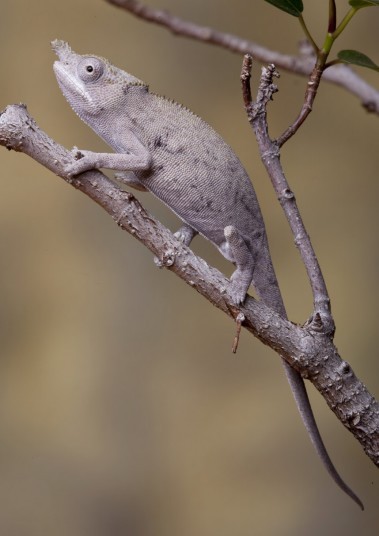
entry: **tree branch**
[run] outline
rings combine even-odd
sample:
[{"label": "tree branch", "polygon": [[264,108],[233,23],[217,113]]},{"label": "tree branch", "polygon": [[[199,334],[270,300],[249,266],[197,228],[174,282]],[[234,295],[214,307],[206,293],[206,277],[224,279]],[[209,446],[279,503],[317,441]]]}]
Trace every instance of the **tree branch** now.
[{"label": "tree branch", "polygon": [[72,154],[47,136],[29,115],[24,105],[8,106],[0,116],[0,144],[11,150],[23,152],[36,160],[92,199],[111,215],[118,225],[140,241],[159,258],[162,265],[177,275],[221,310],[239,322],[241,312],[244,316],[243,326],[265,344],[271,347],[292,366],[313,383],[337,417],[356,438],[372,461],[379,467],[379,404],[357,378],[347,362],[342,361],[330,337],[313,329],[312,324],[300,327],[282,318],[263,304],[252,298],[247,298],[245,306],[237,308],[230,301],[228,280],[218,271],[208,265],[184,246],[161,224],[143,209],[133,195],[122,190],[99,171],[89,171],[71,180],[64,173],[65,165],[73,159]]},{"label": "tree branch", "polygon": [[308,80],[303,104],[298,116],[296,119],[277,140],[277,144],[280,149],[297,131],[305,121],[312,110],[313,105],[322,76],[325,71],[319,66],[317,61]]},{"label": "tree branch", "polygon": [[[107,2],[125,10],[147,21],[162,25],[177,35],[186,37],[220,46],[236,53],[252,55],[256,60],[262,63],[274,63],[278,68],[295,74],[309,77],[314,65],[314,56],[309,54],[294,56],[282,54],[263,47],[253,42],[228,33],[220,32],[209,27],[196,24],[173,15],[164,10],[152,8],[137,0],[106,0]],[[360,100],[363,107],[369,112],[379,115],[379,91],[371,86],[349,67],[345,65],[334,65],[323,72],[323,80],[339,85],[354,95]]]},{"label": "tree branch", "polygon": [[[250,86],[252,59],[250,55],[245,55],[242,68],[241,77],[243,97],[248,119],[255,133],[262,161],[270,178],[276,194],[288,221],[294,238],[295,244],[299,250],[310,281],[313,296],[314,314],[311,322],[316,322],[318,328],[333,337],[335,329],[334,321],[331,314],[330,299],[320,266],[296,202],[295,196],[289,185],[280,162],[280,145],[278,141],[271,140],[268,132],[267,115],[267,105],[277,90],[276,86],[273,82],[273,77],[280,77],[273,63],[264,69],[263,67],[256,102],[252,101]],[[286,131],[290,131],[291,127]]]}]

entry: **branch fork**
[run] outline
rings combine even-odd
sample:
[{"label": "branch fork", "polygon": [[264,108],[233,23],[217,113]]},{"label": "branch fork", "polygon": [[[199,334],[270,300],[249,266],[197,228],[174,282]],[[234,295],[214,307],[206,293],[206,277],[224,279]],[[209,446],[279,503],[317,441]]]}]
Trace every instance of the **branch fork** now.
[{"label": "branch fork", "polygon": [[[258,89],[256,101],[252,101],[250,85],[252,61],[251,55],[244,55],[241,73],[242,93],[249,122],[253,128],[258,145],[262,161],[270,178],[276,194],[291,228],[295,244],[299,251],[308,275],[313,295],[313,318],[317,315],[317,327],[322,321],[324,333],[332,337],[335,330],[334,320],[331,314],[330,300],[323,275],[314,250],[300,214],[294,194],[289,185],[280,162],[280,149],[281,145],[279,140],[272,140],[269,135],[267,120],[267,106],[278,90],[273,78],[278,78],[279,74],[274,64],[263,67]],[[287,134],[291,127],[282,136],[283,143],[289,139]],[[294,131],[299,128],[299,124]]]}]

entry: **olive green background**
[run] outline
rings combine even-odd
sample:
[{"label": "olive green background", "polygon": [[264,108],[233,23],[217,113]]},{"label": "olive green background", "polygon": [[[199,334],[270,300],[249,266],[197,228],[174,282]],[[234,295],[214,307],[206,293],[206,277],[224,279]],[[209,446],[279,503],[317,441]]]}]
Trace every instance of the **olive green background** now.
[{"label": "olive green background", "polygon": [[[310,385],[311,399],[328,449],[340,472],[367,505],[364,514],[333,484],[317,459],[295,409],[277,355],[243,332],[237,357],[230,352],[235,330],[233,323],[172,274],[156,268],[150,253],[114,223],[99,207],[26,156],[1,149],[0,216],[0,533],[9,536],[211,536],[355,534],[377,535],[379,527],[379,480],[376,468]],[[2,0],[0,22],[0,109],[11,103],[24,102],[43,130],[65,146],[104,150],[104,144],[74,115],[58,89],[52,70],[54,57],[48,42],[57,37],[68,41],[77,52],[99,54],[151,84],[151,89],[185,104],[215,127],[237,152],[253,180],[264,211],[275,265],[291,320],[302,323],[311,314],[311,295],[303,268],[286,223],[258,157],[256,146],[243,110],[239,79],[241,57],[221,49],[174,36],[165,30],[142,21],[101,1],[79,0]],[[332,85],[323,83],[310,119],[283,151],[282,160],[320,260],[330,292],[337,326],[336,342],[341,353],[372,392],[379,395],[378,302],[378,118],[365,113],[355,97]],[[150,0],[150,5],[161,6],[191,20],[245,37],[282,52],[295,53],[302,34],[297,20],[260,1],[198,1]],[[279,91],[270,107],[271,134],[278,135],[298,113],[304,92],[305,79],[282,72]],[[378,62],[379,9],[371,8],[360,12],[342,37],[339,48],[357,48]],[[327,19],[328,1],[307,1],[305,15],[317,39],[321,39]],[[211,245],[199,238],[193,244],[194,250],[229,275],[232,268]],[[148,194],[138,194],[140,202],[174,231],[179,221]],[[361,70],[362,76],[378,87],[378,73]],[[341,16],[346,10],[348,1],[338,1]]]}]

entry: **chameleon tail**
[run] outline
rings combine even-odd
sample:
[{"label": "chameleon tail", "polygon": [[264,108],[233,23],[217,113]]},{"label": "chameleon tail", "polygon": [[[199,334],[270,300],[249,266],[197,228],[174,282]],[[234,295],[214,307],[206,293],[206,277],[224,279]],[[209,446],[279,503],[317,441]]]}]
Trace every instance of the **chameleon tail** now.
[{"label": "chameleon tail", "polygon": [[359,498],[340,476],[331,460],[321,437],[309,400],[303,379],[297,371],[290,366],[287,362],[283,360],[283,364],[287,378],[289,383],[304,425],[315,448],[317,453],[321,460],[325,468],[331,477],[339,487],[343,491],[364,511],[364,506],[362,502]]},{"label": "chameleon tail", "polygon": [[[321,436],[314,416],[305,386],[304,381],[300,374],[294,369],[283,359],[282,360],[288,381],[290,385],[297,406],[303,422],[316,451],[328,473],[339,487],[343,491],[363,510],[364,508],[363,503],[347,484],[343,480],[332,463]],[[267,256],[264,260],[260,259],[256,264],[253,283],[256,290],[260,298],[265,304],[273,309],[286,319],[287,316],[271,259]]]}]

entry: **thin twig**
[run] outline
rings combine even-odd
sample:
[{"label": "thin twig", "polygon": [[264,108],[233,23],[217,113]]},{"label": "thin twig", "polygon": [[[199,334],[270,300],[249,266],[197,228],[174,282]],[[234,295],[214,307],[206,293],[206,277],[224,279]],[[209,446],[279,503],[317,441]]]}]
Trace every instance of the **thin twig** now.
[{"label": "thin twig", "polygon": [[236,334],[233,342],[232,351],[235,355],[236,353],[238,348],[242,326],[243,321],[244,323],[245,318],[244,314],[240,312],[237,316],[236,319]]},{"label": "thin twig", "polygon": [[249,54],[245,54],[243,60],[240,78],[241,79],[243,100],[246,110],[250,107],[252,102],[251,85],[250,83],[251,79],[251,74],[253,62],[253,57]]},{"label": "thin twig", "polygon": [[[183,36],[225,48],[232,52],[243,54],[250,54],[255,60],[265,64],[274,63],[279,68],[295,74],[309,77],[314,65],[314,59],[312,55],[294,56],[282,54],[259,45],[249,40],[241,38],[235,35],[218,31],[212,28],[193,23],[173,15],[167,11],[150,7],[139,0],[105,0],[109,3],[125,10],[142,19],[165,27],[176,35]],[[362,106],[369,112],[379,114],[379,91],[365,81],[349,67],[345,65],[337,65],[327,69],[322,76],[324,80],[340,86],[360,99]]]},{"label": "thin twig", "polygon": [[297,131],[304,122],[312,110],[313,104],[317,94],[317,92],[324,70],[322,70],[317,62],[309,78],[303,104],[300,113],[296,119],[277,140],[278,148],[282,147]]},{"label": "thin twig", "polygon": [[335,328],[333,319],[331,314],[330,301],[324,278],[314,250],[299,211],[294,194],[290,188],[281,165],[279,144],[270,138],[268,131],[267,118],[267,105],[277,90],[276,86],[273,82],[273,78],[280,76],[273,64],[263,68],[256,101],[246,99],[251,90],[246,87],[250,82],[250,78],[246,73],[251,69],[252,61],[249,55],[245,55],[242,66],[241,77],[244,101],[249,121],[255,133],[262,161],[269,175],[277,196],[289,223],[296,245],[299,250],[308,275],[313,295],[314,309],[314,317],[322,320],[325,332],[332,336]]}]

